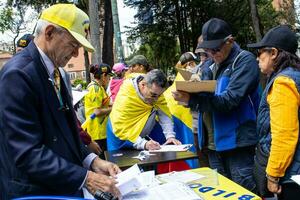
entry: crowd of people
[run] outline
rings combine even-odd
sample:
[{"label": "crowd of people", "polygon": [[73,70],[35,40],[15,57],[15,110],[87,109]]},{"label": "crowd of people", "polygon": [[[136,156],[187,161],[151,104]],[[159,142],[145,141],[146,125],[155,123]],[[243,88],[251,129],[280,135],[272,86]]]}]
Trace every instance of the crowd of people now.
[{"label": "crowd of people", "polygon": [[[257,51],[256,55],[240,47],[228,23],[221,19],[213,18],[204,23],[195,52],[185,52],[174,67],[192,72],[191,81],[216,80],[216,87],[213,93],[204,92],[192,93],[176,90],[175,82],[184,79],[178,72],[173,84],[169,86],[167,76],[160,69],[154,69],[143,55],[136,55],[126,63],[117,63],[111,67],[104,63],[95,63],[89,68],[94,80],[88,85],[82,109],[83,121],[75,112],[72,102],[72,91],[68,75],[63,68],[72,57],[77,57],[80,46],[91,52],[95,50],[86,38],[89,26],[89,17],[73,4],[56,4],[44,10],[37,23],[34,36],[26,35],[17,42],[18,52],[3,68],[0,73],[0,178],[0,199],[7,199],[29,195],[65,195],[83,197],[88,192],[94,195],[101,190],[121,199],[120,193],[116,186],[115,176],[121,171],[117,165],[104,160],[104,151],[128,148],[140,150],[156,150],[163,144],[172,144],[176,145],[190,143],[195,145],[190,149],[196,153],[198,147],[202,153],[200,159],[207,157],[209,166],[238,184],[263,197],[271,197],[277,195],[279,199],[295,200],[300,194],[300,186],[291,180],[291,176],[300,174],[299,115],[300,94],[300,59],[296,54],[298,44],[296,35],[288,25],[279,25],[269,30],[260,42],[247,45]],[[268,81],[263,92],[260,84],[260,71],[268,76]],[[194,160],[187,163],[190,168],[199,167],[199,163]]]}]

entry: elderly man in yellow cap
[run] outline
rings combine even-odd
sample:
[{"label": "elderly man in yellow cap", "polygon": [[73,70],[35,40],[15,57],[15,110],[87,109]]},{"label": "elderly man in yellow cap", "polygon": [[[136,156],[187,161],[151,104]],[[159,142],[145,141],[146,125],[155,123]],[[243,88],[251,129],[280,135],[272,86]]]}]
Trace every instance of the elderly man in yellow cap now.
[{"label": "elderly man in yellow cap", "polygon": [[81,196],[87,191],[94,195],[103,192],[116,197],[120,194],[115,185],[117,183],[114,176],[121,171],[115,164],[102,160],[94,154],[89,152],[80,141],[75,119],[75,115],[68,92],[57,67],[64,66],[73,57],[78,56],[78,49],[82,47],[90,51],[95,50],[86,38],[89,27],[89,18],[85,13],[72,4],[56,4],[43,11],[36,27],[34,42],[30,43],[28,47],[13,57],[3,68],[0,75],[0,142],[0,173],[2,185],[0,181],[0,199],[9,199],[22,196],[33,195],[54,195]]}]

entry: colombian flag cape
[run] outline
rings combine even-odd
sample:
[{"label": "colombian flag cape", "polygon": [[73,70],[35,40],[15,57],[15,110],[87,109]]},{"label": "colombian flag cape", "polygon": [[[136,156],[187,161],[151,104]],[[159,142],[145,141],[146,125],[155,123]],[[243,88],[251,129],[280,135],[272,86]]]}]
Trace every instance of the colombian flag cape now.
[{"label": "colombian flag cape", "polygon": [[[115,150],[125,148],[132,148],[135,142],[143,129],[153,109],[159,109],[171,118],[171,115],[169,110],[165,99],[162,94],[157,101],[152,105],[146,103],[140,98],[135,90],[133,83],[133,79],[129,78],[124,81],[118,93],[109,116],[109,120],[107,126],[107,140],[108,150]],[[161,143],[165,142],[165,138],[162,132],[161,126],[157,122],[150,135],[153,139]]]},{"label": "colombian flag cape", "polygon": [[[177,75],[175,79],[173,84],[164,92],[165,99],[168,99],[167,104],[172,116],[174,123],[174,130],[176,133],[176,138],[182,142],[184,144],[194,144],[190,150],[196,153],[196,150],[194,142],[194,135],[192,131],[192,120],[193,122],[192,115],[190,109],[178,104],[178,102],[174,100],[173,96],[172,95],[172,91],[176,91],[175,81],[182,81],[184,80],[180,73],[177,73]],[[199,166],[198,161],[199,160],[196,159],[192,160],[186,161],[192,169],[193,168],[198,168]]]}]

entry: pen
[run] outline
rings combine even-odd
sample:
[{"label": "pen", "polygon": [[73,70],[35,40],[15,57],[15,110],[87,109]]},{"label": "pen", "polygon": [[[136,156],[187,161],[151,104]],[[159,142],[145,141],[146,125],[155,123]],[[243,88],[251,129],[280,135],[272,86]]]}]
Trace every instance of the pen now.
[{"label": "pen", "polygon": [[145,138],[145,139],[149,140],[153,140],[150,136],[146,135]]}]

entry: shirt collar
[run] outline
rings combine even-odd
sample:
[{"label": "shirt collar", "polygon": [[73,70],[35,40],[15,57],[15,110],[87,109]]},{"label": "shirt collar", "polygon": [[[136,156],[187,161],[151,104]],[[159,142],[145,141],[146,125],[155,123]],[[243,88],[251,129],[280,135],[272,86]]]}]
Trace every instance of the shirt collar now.
[{"label": "shirt collar", "polygon": [[47,55],[37,46],[37,48],[41,56],[41,58],[43,62],[44,63],[46,68],[49,73],[49,76],[52,77],[53,77],[54,70],[55,68],[53,63]]}]

